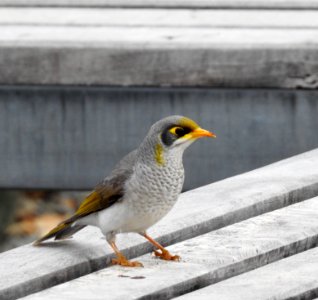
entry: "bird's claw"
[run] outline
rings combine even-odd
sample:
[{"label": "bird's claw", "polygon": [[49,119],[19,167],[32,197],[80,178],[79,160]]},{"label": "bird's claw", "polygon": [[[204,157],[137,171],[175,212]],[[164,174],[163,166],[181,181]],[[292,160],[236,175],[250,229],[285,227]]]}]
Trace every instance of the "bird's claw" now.
[{"label": "bird's claw", "polygon": [[126,259],[120,258],[121,259],[115,258],[117,259],[112,259],[112,264],[115,265],[120,265],[126,267],[143,267],[143,264],[137,261],[130,261]]},{"label": "bird's claw", "polygon": [[154,252],[155,256],[160,258],[161,259],[165,260],[180,261],[180,256],[176,255],[172,255],[168,252],[170,251],[164,250],[154,250]]}]

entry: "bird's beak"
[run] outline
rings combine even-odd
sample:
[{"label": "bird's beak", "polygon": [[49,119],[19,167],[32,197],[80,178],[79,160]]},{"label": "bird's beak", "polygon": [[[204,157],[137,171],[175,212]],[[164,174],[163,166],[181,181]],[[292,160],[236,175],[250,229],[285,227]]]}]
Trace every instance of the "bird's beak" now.
[{"label": "bird's beak", "polygon": [[199,127],[198,127],[188,134],[187,135],[189,138],[194,139],[205,137],[217,138],[215,137],[217,136],[213,133]]}]

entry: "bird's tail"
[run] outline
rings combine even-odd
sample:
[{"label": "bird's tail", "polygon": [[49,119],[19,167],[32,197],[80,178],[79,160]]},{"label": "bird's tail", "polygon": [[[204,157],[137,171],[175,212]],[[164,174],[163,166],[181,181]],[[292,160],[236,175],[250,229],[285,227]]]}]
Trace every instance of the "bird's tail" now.
[{"label": "bird's tail", "polygon": [[45,235],[39,239],[34,242],[33,245],[36,246],[43,242],[44,241],[49,239],[55,237],[55,240],[58,240],[65,239],[72,236],[73,234],[82,229],[87,225],[75,225],[74,222],[70,222],[70,218],[58,225]]}]

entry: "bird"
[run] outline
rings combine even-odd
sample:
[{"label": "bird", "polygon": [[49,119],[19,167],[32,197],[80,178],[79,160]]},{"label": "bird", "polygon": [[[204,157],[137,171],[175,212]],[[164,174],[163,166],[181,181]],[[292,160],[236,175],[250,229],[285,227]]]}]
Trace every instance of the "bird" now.
[{"label": "bird", "polygon": [[127,267],[143,267],[142,263],[128,260],[120,251],[116,244],[116,234],[133,232],[139,234],[145,238],[157,248],[154,252],[155,256],[164,260],[179,261],[181,256],[172,254],[160,244],[148,235],[147,230],[165,216],[172,208],[182,190],[184,179],[183,154],[185,149],[198,139],[204,137],[217,137],[214,133],[201,128],[196,122],[189,118],[177,115],[173,115],[162,119],[153,124],[148,133],[137,149],[123,157],[108,176],[95,186],[91,193],[85,198],[73,216],[63,221],[41,238],[35,241],[33,245],[38,246],[44,241],[53,238],[60,240],[70,238],[74,234],[88,225],[99,227],[117,257],[112,260],[112,264]]}]

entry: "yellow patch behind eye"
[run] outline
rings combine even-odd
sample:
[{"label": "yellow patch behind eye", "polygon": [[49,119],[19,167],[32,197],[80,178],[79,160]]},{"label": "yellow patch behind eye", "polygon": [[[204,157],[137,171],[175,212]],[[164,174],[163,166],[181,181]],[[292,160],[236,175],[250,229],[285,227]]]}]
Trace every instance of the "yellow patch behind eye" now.
[{"label": "yellow patch behind eye", "polygon": [[157,145],[156,143],[155,150],[155,160],[156,162],[159,166],[163,166],[165,163],[163,155],[163,149],[162,145],[158,143]]},{"label": "yellow patch behind eye", "polygon": [[177,135],[176,132],[176,130],[180,129],[183,130],[183,128],[178,126],[174,126],[176,127],[171,127],[173,128],[169,129],[169,132],[175,135]]}]

